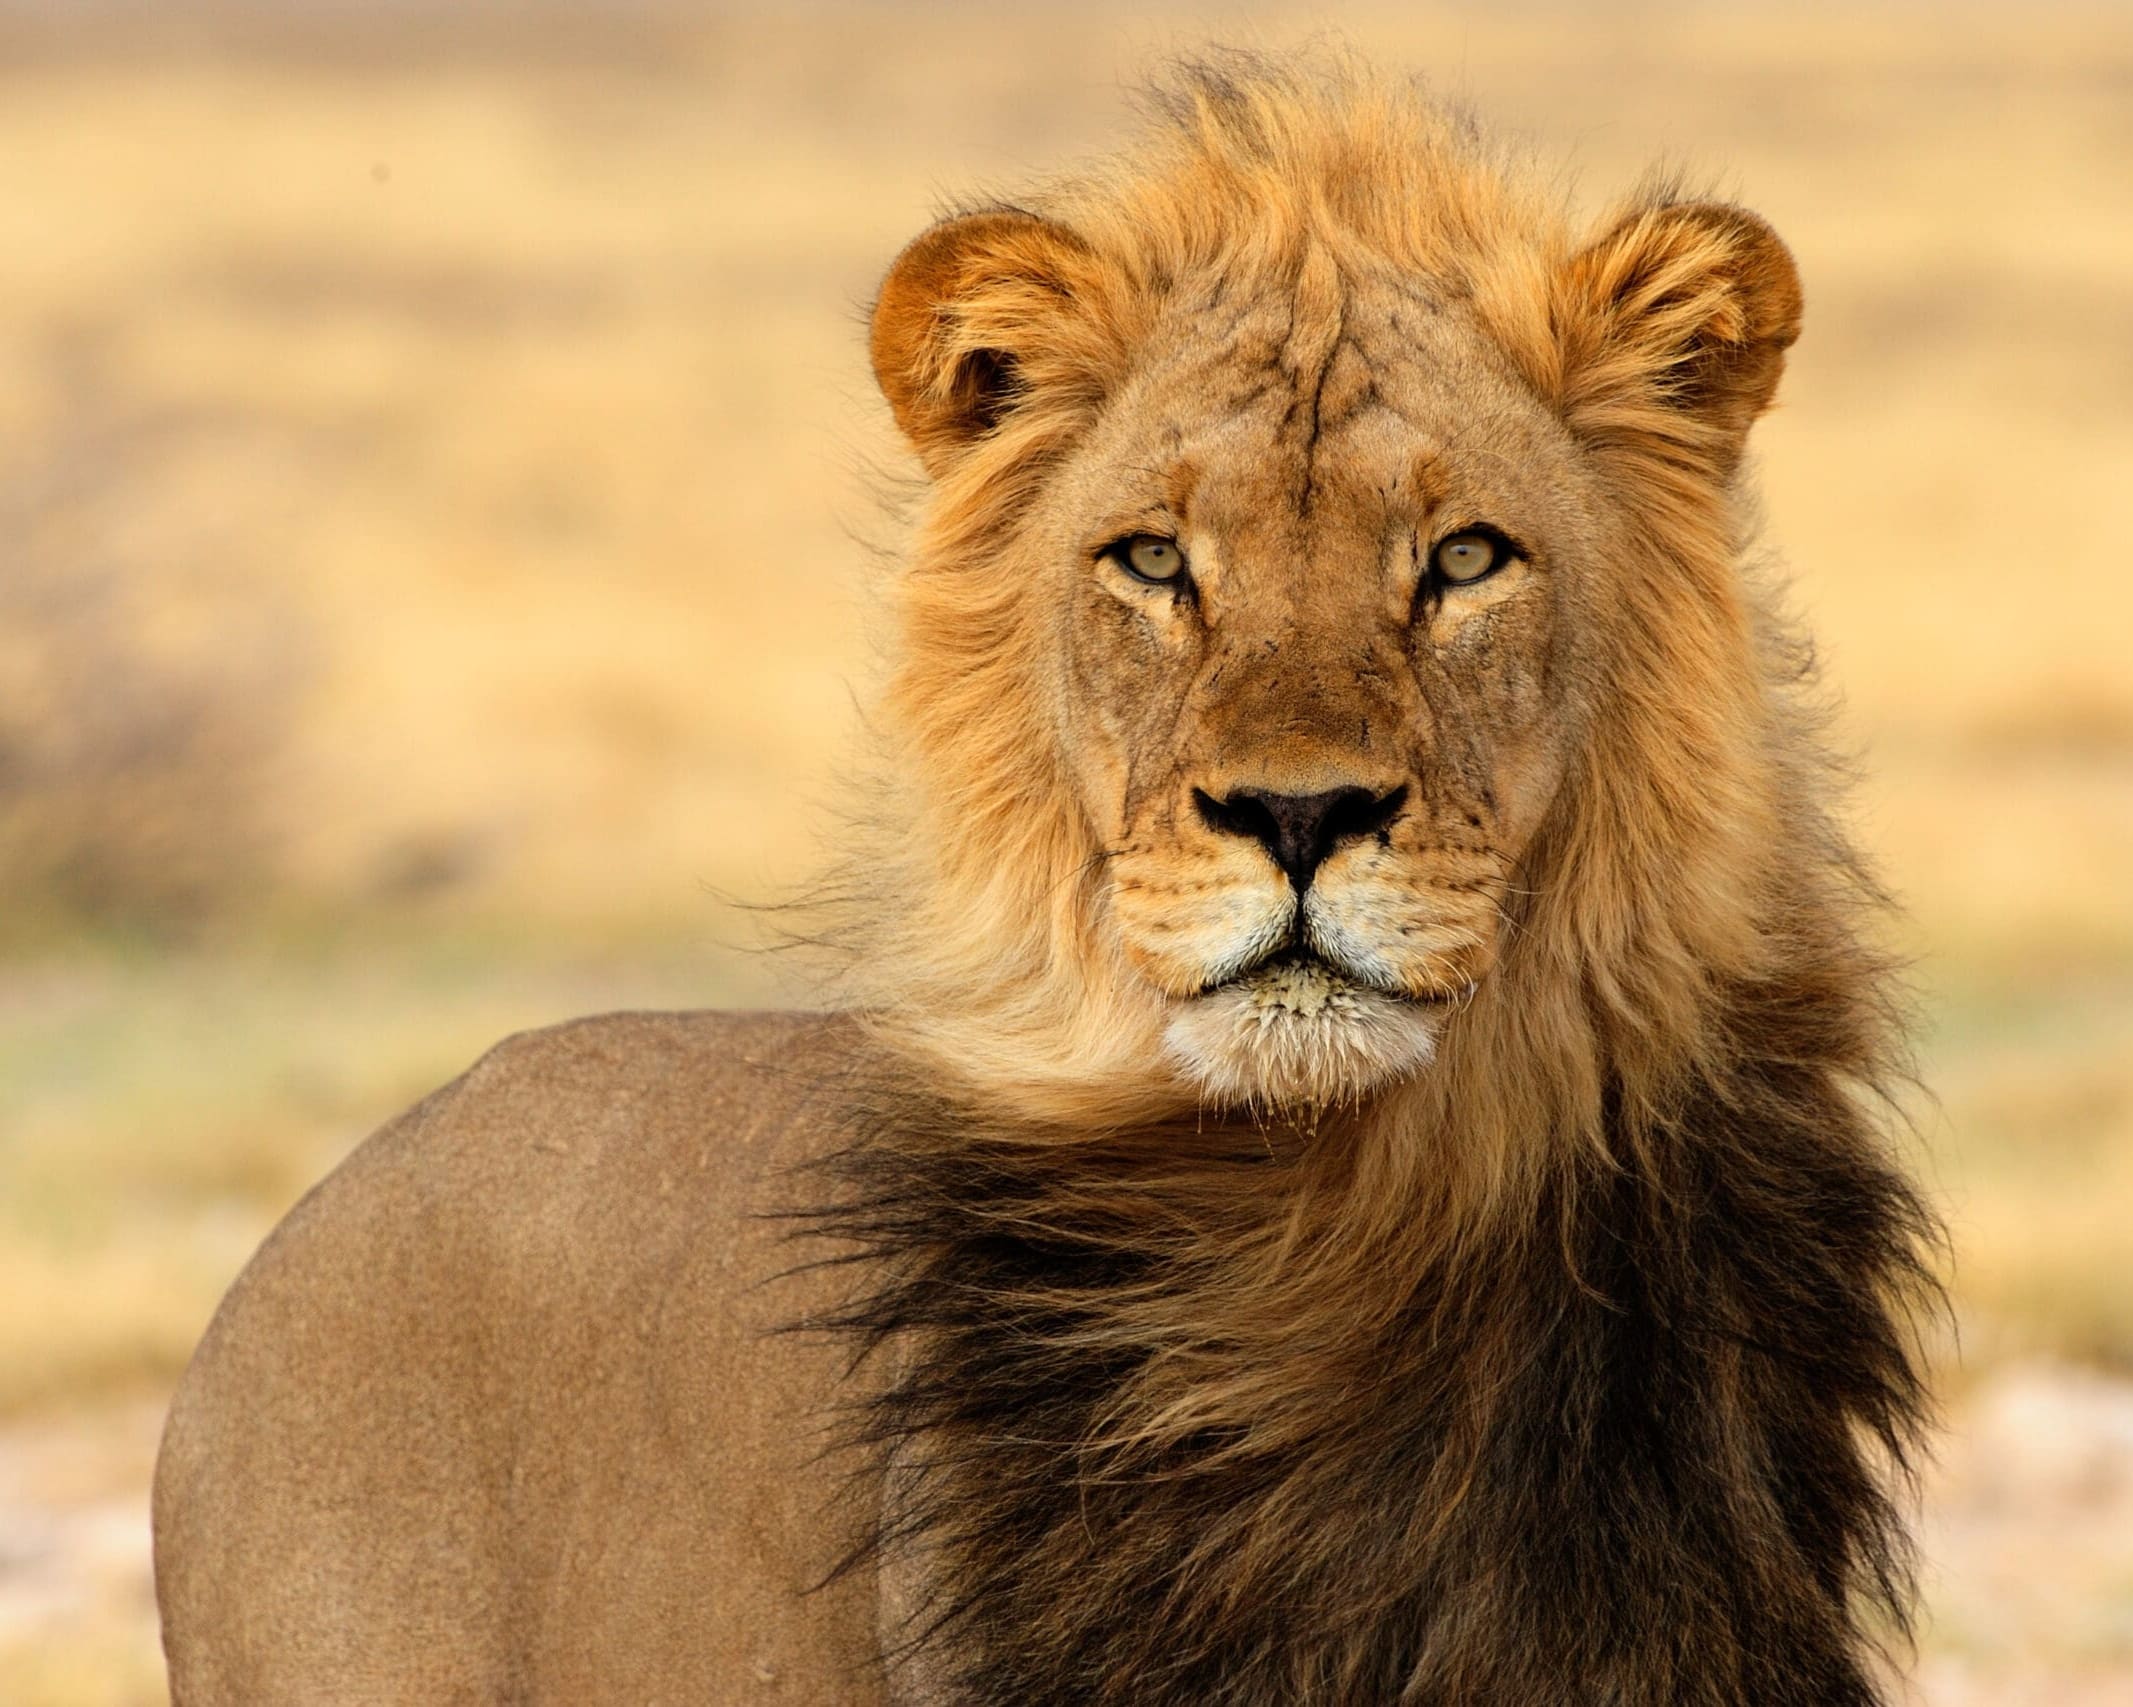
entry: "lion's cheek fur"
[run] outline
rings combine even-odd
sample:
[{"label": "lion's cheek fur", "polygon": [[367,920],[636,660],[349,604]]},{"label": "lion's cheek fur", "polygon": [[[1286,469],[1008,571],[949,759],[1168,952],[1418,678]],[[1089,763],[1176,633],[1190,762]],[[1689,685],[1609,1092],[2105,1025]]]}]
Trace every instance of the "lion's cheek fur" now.
[{"label": "lion's cheek fur", "polygon": [[1284,877],[1254,848],[1221,845],[1195,857],[1174,846],[1158,847],[1152,837],[1149,842],[1132,841],[1109,863],[1108,918],[1133,969],[1169,997],[1192,997],[1278,947],[1289,932],[1294,905]]}]

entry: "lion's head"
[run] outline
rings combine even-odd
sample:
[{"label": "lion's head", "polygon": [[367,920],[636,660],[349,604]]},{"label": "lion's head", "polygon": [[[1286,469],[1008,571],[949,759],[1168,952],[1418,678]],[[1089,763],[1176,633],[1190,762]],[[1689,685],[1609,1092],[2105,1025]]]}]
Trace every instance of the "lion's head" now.
[{"label": "lion's head", "polygon": [[1167,99],[1147,146],[1119,166],[1028,202],[945,219],[904,250],[884,283],[871,324],[875,374],[933,484],[897,599],[902,630],[886,720],[895,779],[868,957],[879,970],[872,1006],[958,1074],[1040,1116],[1118,1118],[1168,1105],[1318,1106],[1457,1071],[1463,1031],[1565,1045],[1612,1006],[1629,1021],[1756,952],[1743,901],[1776,843],[1780,807],[1755,747],[1765,694],[1737,564],[1736,477],[1746,428],[1770,401],[1801,305],[1792,262],[1767,225],[1737,208],[1650,195],[1582,241],[1563,210],[1454,120],[1402,90],[1200,70]]}]

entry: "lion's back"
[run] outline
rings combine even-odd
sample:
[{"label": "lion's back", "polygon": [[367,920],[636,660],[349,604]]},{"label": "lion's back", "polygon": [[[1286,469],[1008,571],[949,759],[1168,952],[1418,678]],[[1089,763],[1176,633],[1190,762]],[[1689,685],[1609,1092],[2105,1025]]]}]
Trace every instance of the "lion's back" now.
[{"label": "lion's back", "polygon": [[850,1023],[817,1015],[615,1015],[516,1037],[373,1137],[292,1213],[232,1289],[179,1391],[165,1439],[156,1495],[158,1581],[174,1687],[181,1700],[861,1699],[875,1608],[858,1580],[809,1597],[846,1542],[816,1455],[838,1355],[817,1337],[772,1331],[824,1306],[826,1277],[782,1274],[804,1258],[775,1212],[793,1202],[792,1168],[821,1152],[832,1128],[823,1097],[850,1060]]}]

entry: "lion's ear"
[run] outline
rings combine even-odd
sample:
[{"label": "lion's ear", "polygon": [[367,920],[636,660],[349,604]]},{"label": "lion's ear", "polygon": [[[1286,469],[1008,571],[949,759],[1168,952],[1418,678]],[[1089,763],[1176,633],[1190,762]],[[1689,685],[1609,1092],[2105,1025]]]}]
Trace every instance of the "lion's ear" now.
[{"label": "lion's ear", "polygon": [[1679,436],[1706,449],[1721,473],[1736,465],[1750,424],[1771,404],[1788,350],[1800,331],[1802,296],[1797,270],[1786,246],[1759,215],[1725,204],[1689,203],[1648,208],[1629,215],[1572,259],[1568,270],[1565,361],[1575,401],[1600,429],[1628,427],[1627,417],[1655,402],[1691,430]]},{"label": "lion's ear", "polygon": [[900,427],[933,473],[941,473],[968,444],[995,428],[1023,400],[1041,395],[1072,405],[1099,394],[1117,355],[1102,303],[1104,273],[1082,240],[1054,222],[1021,211],[995,210],[950,218],[922,233],[896,258],[881,288],[871,319],[870,354],[877,381]]}]

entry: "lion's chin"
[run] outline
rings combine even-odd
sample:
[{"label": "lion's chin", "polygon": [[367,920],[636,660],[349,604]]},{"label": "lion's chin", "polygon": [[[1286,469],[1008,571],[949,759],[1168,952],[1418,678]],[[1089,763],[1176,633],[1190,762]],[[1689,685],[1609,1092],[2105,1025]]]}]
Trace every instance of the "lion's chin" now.
[{"label": "lion's chin", "polygon": [[1400,999],[1349,980],[1321,964],[1283,962],[1179,1004],[1165,1027],[1165,1049],[1210,1103],[1251,1108],[1318,1107],[1347,1102],[1427,1067],[1434,1056],[1442,1015],[1437,1008]]}]

